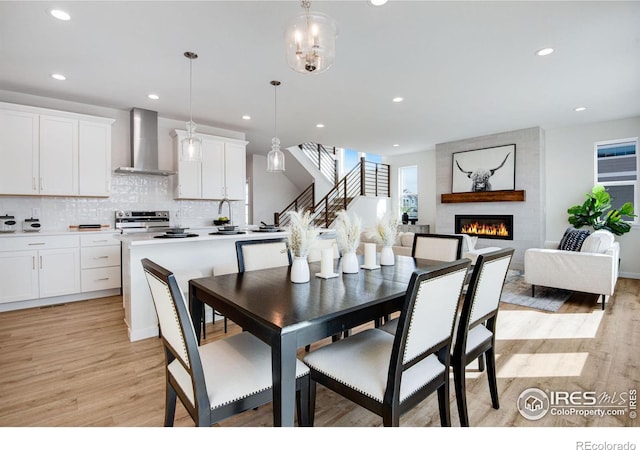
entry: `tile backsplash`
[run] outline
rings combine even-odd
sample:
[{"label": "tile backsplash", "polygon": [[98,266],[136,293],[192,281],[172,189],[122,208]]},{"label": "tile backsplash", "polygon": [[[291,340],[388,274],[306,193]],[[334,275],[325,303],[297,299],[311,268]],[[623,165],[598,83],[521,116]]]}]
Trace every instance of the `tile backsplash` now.
[{"label": "tile backsplash", "polygon": [[[218,202],[206,200],[173,200],[174,184],[174,177],[143,175],[118,174],[114,173],[112,177],[111,198],[71,197],[34,197],[28,196],[4,197],[0,196],[0,215],[8,214],[14,216],[20,222],[33,216],[40,219],[43,231],[66,231],[70,225],[87,224],[108,224],[114,227],[114,216],[116,210],[167,210],[171,212],[171,226],[195,227],[212,226],[212,220],[218,217]],[[238,225],[245,224],[244,202],[232,202],[234,223]],[[221,214],[228,216],[227,206],[225,205]]]}]

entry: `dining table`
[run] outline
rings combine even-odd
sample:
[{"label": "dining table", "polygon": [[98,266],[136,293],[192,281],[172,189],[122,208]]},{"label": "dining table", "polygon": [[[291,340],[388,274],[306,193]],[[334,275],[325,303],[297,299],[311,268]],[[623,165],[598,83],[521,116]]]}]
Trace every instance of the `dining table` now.
[{"label": "dining table", "polygon": [[[274,426],[294,426],[295,407],[295,369],[298,349],[326,338],[338,335],[357,326],[378,320],[402,309],[411,275],[417,269],[435,269],[444,262],[395,255],[395,264],[372,269],[361,268],[357,273],[341,273],[341,259],[336,259],[335,270],[338,276],[325,279],[314,275],[320,272],[320,263],[309,263],[311,277],[307,283],[294,283],[290,281],[290,266],[273,268],[192,279],[189,283],[190,313],[194,324],[201,324],[203,302],[245,330],[270,345],[272,354],[273,398],[273,414]],[[197,337],[200,341],[200,327],[195,327]]]}]

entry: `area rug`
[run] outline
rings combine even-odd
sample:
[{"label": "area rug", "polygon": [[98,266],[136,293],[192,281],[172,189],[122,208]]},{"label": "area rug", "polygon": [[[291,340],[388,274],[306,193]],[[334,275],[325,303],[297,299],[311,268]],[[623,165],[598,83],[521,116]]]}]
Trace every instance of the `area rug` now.
[{"label": "area rug", "polygon": [[540,286],[536,286],[535,291],[535,297],[531,297],[531,285],[525,282],[523,274],[518,271],[510,270],[507,276],[501,299],[502,303],[503,302],[545,311],[556,312],[571,295],[572,291],[565,290]]}]

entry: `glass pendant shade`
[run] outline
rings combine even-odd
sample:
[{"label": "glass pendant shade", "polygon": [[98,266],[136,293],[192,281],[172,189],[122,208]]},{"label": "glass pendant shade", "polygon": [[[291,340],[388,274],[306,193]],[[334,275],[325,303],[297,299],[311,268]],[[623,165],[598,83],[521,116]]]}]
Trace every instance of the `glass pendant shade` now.
[{"label": "glass pendant shade", "polygon": [[269,152],[267,156],[267,172],[285,172],[285,160],[284,153],[280,149],[280,140],[275,136],[272,140],[272,148]]},{"label": "glass pendant shade", "polygon": [[192,135],[195,131],[195,124],[191,121],[187,123],[187,127],[188,133],[186,138],[182,140],[181,161],[200,161],[202,153],[201,154],[202,143],[201,139]]},{"label": "glass pendant shade", "polygon": [[338,34],[336,22],[329,16],[320,12],[309,11],[308,6],[303,2],[304,11],[291,18],[285,27],[285,47],[287,62],[292,69],[301,73],[320,73],[328,69],[333,64],[335,57],[335,42]]}]

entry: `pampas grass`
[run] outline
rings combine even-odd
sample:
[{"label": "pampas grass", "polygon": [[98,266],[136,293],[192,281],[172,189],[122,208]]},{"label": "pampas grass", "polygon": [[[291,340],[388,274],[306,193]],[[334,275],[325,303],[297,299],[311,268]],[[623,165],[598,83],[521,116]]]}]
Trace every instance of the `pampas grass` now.
[{"label": "pampas grass", "polygon": [[387,214],[378,220],[375,229],[369,232],[368,236],[373,239],[378,243],[384,246],[393,246],[397,237],[398,231],[398,221],[392,214]]},{"label": "pampas grass", "polygon": [[289,211],[288,213],[290,217],[290,224],[287,228],[289,235],[288,240],[292,252],[295,257],[306,257],[312,244],[313,244],[318,235],[318,231],[317,227],[313,226],[310,213],[309,211],[302,213],[298,211]]},{"label": "pampas grass", "polygon": [[360,241],[361,225],[361,221],[359,217],[355,216],[351,218],[344,209],[337,214],[336,225],[336,231],[337,241],[343,254],[354,252],[356,251]]}]

